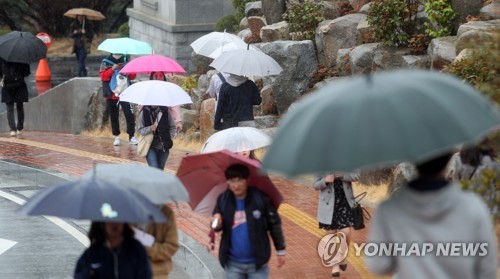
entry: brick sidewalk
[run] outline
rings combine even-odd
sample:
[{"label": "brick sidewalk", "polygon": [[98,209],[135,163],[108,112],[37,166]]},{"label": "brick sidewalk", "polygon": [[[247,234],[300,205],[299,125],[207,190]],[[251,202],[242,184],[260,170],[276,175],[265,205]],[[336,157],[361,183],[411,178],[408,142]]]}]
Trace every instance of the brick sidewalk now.
[{"label": "brick sidewalk", "polygon": [[[10,138],[7,133],[0,133],[0,139],[2,146],[0,153],[0,159],[7,160],[59,172],[77,177],[92,168],[93,163],[123,163],[133,161],[145,163],[145,159],[136,157],[136,146],[131,146],[124,141],[120,147],[113,147],[111,138],[101,138],[78,136],[66,134],[35,132],[26,131],[21,138]],[[276,262],[273,256],[270,263],[270,278],[331,278],[330,268],[322,266],[317,253],[317,244],[324,232],[317,228],[316,215],[318,192],[309,187],[278,177],[271,177],[282,192],[285,199],[279,211],[283,221],[283,228],[287,245],[287,255],[285,267],[276,269]],[[208,243],[208,219],[193,212],[187,204],[180,204],[175,210],[178,218],[178,227],[184,232],[202,244]],[[374,278],[368,272],[361,259],[354,257],[350,253],[348,269],[342,273],[340,278]],[[187,153],[179,150],[171,150],[166,168],[174,173],[182,158]],[[353,238],[354,242],[365,242],[369,225],[367,229],[354,232]],[[217,250],[212,253],[216,256]]]}]

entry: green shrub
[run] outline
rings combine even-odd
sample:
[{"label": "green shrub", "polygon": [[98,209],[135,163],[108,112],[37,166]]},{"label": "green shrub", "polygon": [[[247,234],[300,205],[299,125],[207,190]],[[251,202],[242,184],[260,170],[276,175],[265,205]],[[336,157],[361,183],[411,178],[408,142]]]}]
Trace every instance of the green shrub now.
[{"label": "green shrub", "polygon": [[195,74],[191,75],[188,78],[184,79],[184,80],[181,86],[186,92],[190,92],[191,89],[199,87],[198,86],[198,76]]},{"label": "green shrub", "polygon": [[425,11],[430,22],[424,22],[425,31],[428,35],[434,38],[447,36],[451,34],[452,28],[452,23],[457,14],[453,10],[451,5],[448,0],[425,0]]},{"label": "green shrub", "polygon": [[416,34],[417,28],[417,19],[416,15],[418,11],[418,5],[420,4],[420,0],[374,0],[371,4],[367,18],[368,23],[373,29],[373,33],[374,37],[377,41],[381,41],[389,45],[396,46],[407,46],[409,38]]},{"label": "green shrub", "polygon": [[324,20],[324,17],[321,16],[321,12],[323,5],[319,3],[309,2],[303,2],[305,3],[296,4],[292,5],[283,15],[283,19],[287,21],[291,32],[302,32],[305,39],[314,39],[314,31],[320,22]]},{"label": "green shrub", "polygon": [[444,71],[455,75],[463,79],[476,87],[481,92],[500,105],[500,31],[488,39],[486,36],[484,44],[470,48],[471,54],[462,59],[456,61],[444,68]]},{"label": "green shrub", "polygon": [[126,22],[121,25],[120,26],[118,29],[118,33],[119,33],[121,37],[129,37],[129,27],[128,22]]},{"label": "green shrub", "polygon": [[231,33],[235,33],[239,31],[239,21],[236,15],[232,14],[233,15],[226,15],[220,18],[215,24],[215,30],[221,32],[225,30],[227,32]]}]

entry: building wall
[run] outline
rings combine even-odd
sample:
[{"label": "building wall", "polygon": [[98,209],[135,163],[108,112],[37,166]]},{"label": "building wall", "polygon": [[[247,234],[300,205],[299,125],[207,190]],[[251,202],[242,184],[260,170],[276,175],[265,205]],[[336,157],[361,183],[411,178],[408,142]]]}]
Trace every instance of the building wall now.
[{"label": "building wall", "polygon": [[200,37],[213,31],[215,22],[221,17],[225,15],[235,13],[231,0],[134,0],[133,7],[126,10],[129,17],[130,37],[136,39],[150,43],[156,54],[164,55],[172,58],[179,62],[188,72],[194,72],[195,68],[191,60],[192,49],[190,45],[193,41]]}]

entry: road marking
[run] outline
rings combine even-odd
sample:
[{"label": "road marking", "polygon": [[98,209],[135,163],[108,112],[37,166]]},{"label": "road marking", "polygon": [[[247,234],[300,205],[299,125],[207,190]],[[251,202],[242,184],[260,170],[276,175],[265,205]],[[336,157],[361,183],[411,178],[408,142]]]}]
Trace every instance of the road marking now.
[{"label": "road marking", "polygon": [[0,239],[0,255],[7,251],[8,250],[16,244],[17,244],[17,242],[1,238]]},{"label": "road marking", "polygon": [[[84,234],[66,222],[59,218],[47,216],[42,216],[61,228],[76,239],[86,247],[88,247],[90,244],[88,237]],[[1,190],[0,191],[0,197],[2,197],[20,205],[23,205],[26,201],[16,196]]]}]

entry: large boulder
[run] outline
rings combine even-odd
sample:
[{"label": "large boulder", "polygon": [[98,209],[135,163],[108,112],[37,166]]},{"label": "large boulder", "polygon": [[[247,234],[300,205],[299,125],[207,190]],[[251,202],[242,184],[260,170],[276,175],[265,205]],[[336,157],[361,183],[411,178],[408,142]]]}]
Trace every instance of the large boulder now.
[{"label": "large boulder", "polygon": [[281,40],[289,40],[289,26],[287,22],[286,21],[282,21],[271,25],[263,26],[260,31],[260,36],[262,40],[262,42],[271,42]]},{"label": "large boulder", "polygon": [[427,55],[406,55],[402,57],[403,59],[403,67],[406,68],[412,68],[429,69],[430,67],[430,57]]},{"label": "large boulder", "polygon": [[468,48],[472,48],[483,45],[485,41],[490,41],[500,29],[500,20],[492,20],[490,21],[472,21],[467,23],[460,26],[457,33],[457,39],[455,43],[456,53],[460,53],[463,49]]},{"label": "large boulder", "polygon": [[410,49],[387,46],[380,43],[372,43],[361,45],[353,49],[349,54],[349,61],[352,74],[360,74],[372,72],[380,70],[387,70],[401,68],[405,68],[406,66],[403,57],[410,54]]},{"label": "large boulder", "polygon": [[216,131],[213,129],[215,112],[215,101],[214,97],[209,99],[205,100],[201,103],[199,117],[199,121],[200,137],[203,141],[207,139],[209,139],[207,138]]},{"label": "large boulder", "polygon": [[483,6],[484,0],[451,0],[450,2],[453,10],[457,15],[453,22],[453,29],[452,34],[455,34],[458,29],[460,25],[464,23],[467,16],[479,16],[480,10]]},{"label": "large boulder", "polygon": [[319,62],[321,65],[329,68],[335,66],[338,49],[347,48],[354,47],[362,43],[361,35],[357,32],[357,27],[360,22],[366,18],[366,15],[362,14],[348,14],[348,15],[332,20],[327,20],[320,23],[315,31],[315,38],[318,51]]},{"label": "large boulder", "polygon": [[264,43],[260,44],[260,50],[274,58],[281,66],[283,70],[272,83],[272,92],[275,99],[279,115],[283,114],[292,103],[300,96],[304,93],[309,86],[312,76],[318,70],[318,64],[314,48],[312,41],[307,40],[305,41],[279,41],[268,43]]},{"label": "large boulder", "polygon": [[494,2],[481,8],[480,13],[480,18],[485,21],[487,20],[491,20],[500,19],[500,3],[499,1],[495,1],[497,2]]},{"label": "large boulder", "polygon": [[273,24],[282,21],[282,14],[286,11],[285,0],[261,0],[262,4],[262,11],[265,17],[268,24]]},{"label": "large boulder", "polygon": [[205,73],[212,68],[209,66],[212,61],[212,59],[205,56],[199,55],[194,52],[192,52],[191,57],[191,59],[193,63],[195,66],[196,72],[197,74],[201,74]]},{"label": "large boulder", "polygon": [[255,118],[256,128],[260,129],[264,129],[274,127],[276,127],[278,123],[279,119],[279,117],[278,116],[270,115],[266,115],[264,116],[256,116]]},{"label": "large boulder", "polygon": [[456,56],[455,43],[458,37],[454,36],[450,36],[448,37],[443,37],[432,39],[428,47],[427,53],[430,57],[431,61],[431,69],[441,70],[442,69],[453,62]]},{"label": "large boulder", "polygon": [[252,17],[248,17],[248,25],[251,32],[250,42],[249,40],[245,41],[248,43],[254,43],[261,42],[260,34],[261,28],[267,25],[265,18],[262,16],[250,16]]},{"label": "large boulder", "polygon": [[262,5],[261,1],[256,1],[254,2],[249,2],[245,4],[245,15],[246,17],[255,16],[262,16],[264,15],[262,11]]},{"label": "large boulder", "polygon": [[194,130],[198,128],[199,127],[199,123],[198,112],[194,110],[188,110],[181,108],[181,112],[183,125],[183,132],[185,132],[189,130]]}]

